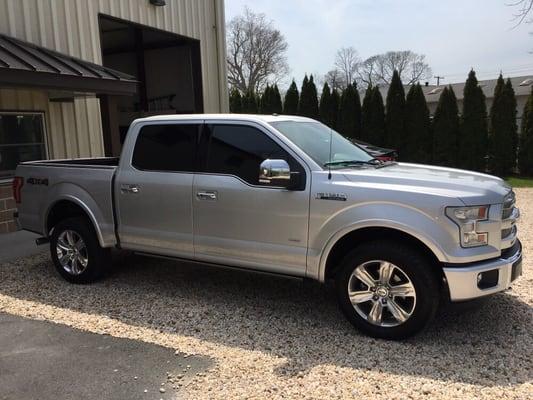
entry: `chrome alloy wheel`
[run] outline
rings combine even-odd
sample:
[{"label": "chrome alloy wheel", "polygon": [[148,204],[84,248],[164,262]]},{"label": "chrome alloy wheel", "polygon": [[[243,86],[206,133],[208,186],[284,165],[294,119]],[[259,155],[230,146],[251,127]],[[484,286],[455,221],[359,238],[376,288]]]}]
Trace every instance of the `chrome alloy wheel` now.
[{"label": "chrome alloy wheel", "polygon": [[84,272],[88,264],[88,252],[85,243],[79,234],[72,230],[64,230],[58,237],[56,247],[57,255],[59,262],[64,270],[70,274],[75,275],[79,275]]},{"label": "chrome alloy wheel", "polygon": [[384,327],[394,327],[402,324],[410,318],[416,306],[416,291],[413,284],[405,272],[397,266],[389,262],[381,260],[372,260],[359,265],[353,271],[348,282],[348,295],[353,307],[359,315],[373,325]]}]

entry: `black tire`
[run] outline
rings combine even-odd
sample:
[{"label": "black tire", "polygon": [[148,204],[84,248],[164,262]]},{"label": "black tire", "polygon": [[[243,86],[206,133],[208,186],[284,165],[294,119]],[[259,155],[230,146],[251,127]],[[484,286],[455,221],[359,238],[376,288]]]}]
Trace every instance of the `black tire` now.
[{"label": "black tire", "polygon": [[[53,229],[50,241],[50,248],[51,256],[57,271],[67,282],[78,284],[86,284],[96,281],[102,277],[107,269],[110,259],[110,253],[108,249],[105,249],[100,246],[96,233],[91,223],[85,217],[75,217],[66,219],[58,223]],[[59,260],[57,248],[60,236],[67,231],[73,231],[82,239],[85,245],[84,255],[88,261],[82,272],[78,274],[71,273],[64,268]]]},{"label": "black tire", "polygon": [[[345,256],[335,277],[337,297],[341,308],[349,321],[358,329],[368,335],[377,338],[398,340],[409,337],[421,331],[433,318],[439,305],[440,295],[439,276],[431,262],[420,252],[406,244],[389,241],[373,241],[359,245]],[[381,326],[369,322],[369,317],[363,318],[352,304],[348,295],[350,278],[356,267],[365,263],[372,268],[371,260],[382,260],[393,264],[402,270],[395,269],[394,279],[400,280],[399,276],[408,278],[414,287],[416,295],[416,301],[409,299],[411,303],[410,310],[411,314],[406,321],[395,326]],[[383,308],[394,304],[385,305],[389,297],[381,298],[376,295],[366,303],[357,304],[361,313],[362,306],[371,307],[376,301],[383,301]],[[388,308],[384,308],[383,318],[387,317],[394,322],[394,317]],[[400,295],[399,301],[406,301]],[[397,304],[396,297],[392,303]],[[353,282],[360,283],[356,278]],[[362,290],[367,290],[364,285]]]}]

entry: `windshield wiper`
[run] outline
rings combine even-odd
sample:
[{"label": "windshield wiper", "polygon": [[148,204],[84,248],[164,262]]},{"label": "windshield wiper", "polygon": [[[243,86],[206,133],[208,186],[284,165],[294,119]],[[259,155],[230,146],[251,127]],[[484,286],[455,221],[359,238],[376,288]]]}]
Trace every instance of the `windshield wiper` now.
[{"label": "windshield wiper", "polygon": [[375,166],[380,165],[380,161],[374,158],[367,161],[357,160],[344,160],[332,161],[324,163],[324,167],[333,166],[344,165],[348,166],[361,165],[370,165]]}]

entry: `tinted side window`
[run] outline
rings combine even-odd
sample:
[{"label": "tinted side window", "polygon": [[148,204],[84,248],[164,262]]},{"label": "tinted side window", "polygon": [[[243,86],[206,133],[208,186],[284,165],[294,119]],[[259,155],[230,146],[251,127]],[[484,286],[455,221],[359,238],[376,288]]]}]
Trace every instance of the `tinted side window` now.
[{"label": "tinted side window", "polygon": [[199,129],[199,125],[187,124],[167,124],[165,125],[148,125],[142,128],[138,136],[133,155],[132,163],[134,167],[144,170],[165,171],[178,172],[176,171],[190,172],[194,171],[195,157]]},{"label": "tinted side window", "polygon": [[234,175],[239,177],[249,183],[255,185],[260,185],[259,180],[259,167],[262,161],[266,159],[283,159],[287,161],[293,170],[300,170],[300,167],[288,153],[264,133],[253,127],[238,125],[212,125],[206,165],[207,172]]}]

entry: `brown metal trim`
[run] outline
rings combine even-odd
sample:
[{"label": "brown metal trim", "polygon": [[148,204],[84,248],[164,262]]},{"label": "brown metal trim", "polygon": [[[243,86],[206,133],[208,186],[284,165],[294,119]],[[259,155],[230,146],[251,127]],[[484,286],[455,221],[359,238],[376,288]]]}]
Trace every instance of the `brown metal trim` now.
[{"label": "brown metal trim", "polygon": [[132,95],[137,92],[138,82],[134,81],[107,79],[51,73],[49,72],[39,72],[6,68],[1,71],[0,78],[0,86],[17,87],[24,87],[59,90],[64,90],[85,92],[99,94]]}]

